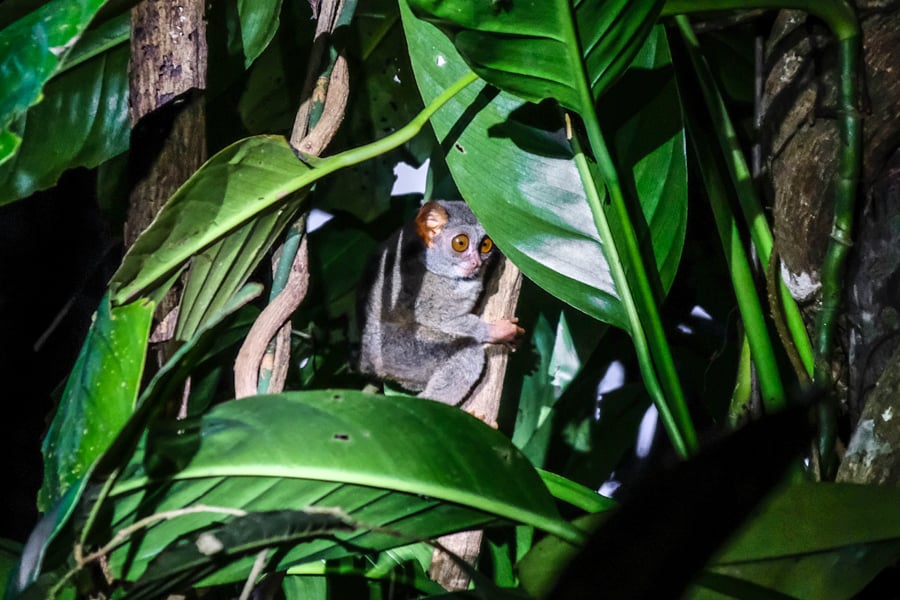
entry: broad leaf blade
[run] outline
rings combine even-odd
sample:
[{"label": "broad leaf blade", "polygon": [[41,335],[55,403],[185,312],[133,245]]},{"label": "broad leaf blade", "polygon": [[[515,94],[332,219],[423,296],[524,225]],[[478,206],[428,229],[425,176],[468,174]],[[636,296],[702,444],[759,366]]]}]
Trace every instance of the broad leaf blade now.
[{"label": "broad leaf blade", "polygon": [[553,98],[565,107],[582,114],[592,112],[592,104],[625,70],[643,44],[663,4],[660,0],[551,0],[535,3],[496,1],[471,3],[467,0],[410,0],[410,5],[419,17],[431,21],[447,33],[473,70],[489,83],[533,102]]},{"label": "broad leaf blade", "polygon": [[142,375],[154,305],[146,300],[111,309],[108,296],[102,299],[91,328],[67,383],[58,409],[43,444],[45,471],[44,484],[39,495],[39,504],[44,511],[58,501],[69,487],[83,476],[94,462],[109,446],[133,412]]},{"label": "broad leaf blade", "polygon": [[279,25],[282,0],[238,0],[237,6],[241,24],[241,35],[245,57],[245,67],[249,67],[266,48],[274,37]]},{"label": "broad leaf blade", "polygon": [[120,303],[148,290],[181,268],[189,258],[236,229],[259,214],[280,207],[294,191],[313,182],[319,174],[297,158],[283,138],[274,136],[258,136],[243,140],[225,149],[210,159],[171,197],[151,225],[135,242],[111,282],[113,303]]},{"label": "broad leaf blade", "polygon": [[[626,330],[630,328],[613,282],[573,156],[564,134],[562,121],[551,105],[526,105],[509,94],[476,85],[464,90],[432,118],[432,126],[442,142],[455,183],[499,247],[530,279],[565,302],[598,319]],[[638,189],[664,291],[672,284],[680,258],[687,217],[687,174],[684,135],[679,119],[680,111],[663,33],[656,30],[635,59],[636,69],[609,92],[617,102],[626,97],[627,115],[618,107],[615,114],[624,118],[614,122],[614,139],[621,162],[630,168],[629,180]],[[403,7],[403,19],[417,81],[426,104],[467,70],[450,41],[435,28],[415,18]],[[639,147],[630,136],[651,133]]]},{"label": "broad leaf blade", "polygon": [[[805,482],[791,485],[775,493],[718,556],[711,567],[713,573],[733,578],[738,582],[747,582],[794,597],[827,600],[854,597],[885,567],[894,563],[900,556],[900,514],[897,510],[900,494],[897,488],[868,485]],[[700,577],[697,584],[714,589],[728,580]],[[702,598],[711,596],[698,589],[689,598]]]},{"label": "broad leaf blade", "polygon": [[53,186],[64,170],[79,166],[94,167],[128,149],[130,129],[127,106],[129,93],[127,71],[129,52],[128,44],[122,44],[57,76],[45,86],[43,100],[13,124],[12,130],[22,137],[22,145],[17,154],[0,167],[0,205],[25,197],[36,191]]},{"label": "broad leaf blade", "polygon": [[[0,31],[0,128],[5,139],[10,137],[9,126],[11,122],[40,100],[43,86],[57,70],[61,60],[82,34],[101,7],[105,4],[105,0],[55,0],[49,2]],[[0,163],[8,159],[12,154],[0,154]]]},{"label": "broad leaf blade", "polygon": [[788,487],[773,496],[716,560],[720,564],[777,558],[792,554],[801,554],[860,544],[900,539],[900,488],[868,485],[824,483],[799,483]]},{"label": "broad leaf blade", "polygon": [[234,518],[224,525],[178,541],[152,560],[146,572],[128,592],[128,597],[137,600],[141,598],[158,598],[162,591],[173,592],[186,589],[206,576],[221,568],[223,564],[260,551],[289,546],[307,540],[354,530],[359,527],[338,513],[325,511],[277,510],[266,512],[258,512]]},{"label": "broad leaf blade", "polygon": [[[760,590],[755,597],[767,600],[806,598],[818,600],[844,600],[848,598],[857,598],[877,575],[895,564],[900,554],[900,540],[896,539],[892,541],[846,546],[830,550],[713,567],[696,581],[695,593],[685,595],[692,600],[703,598],[721,598],[721,593],[727,593],[732,597],[755,598],[746,592],[747,588]],[[709,589],[720,593],[708,593]]]},{"label": "broad leaf blade", "polygon": [[[120,482],[114,491],[115,511],[114,530],[119,530],[145,514],[194,505],[229,507],[252,511],[294,509],[311,506],[345,510],[355,520],[411,537],[404,540],[382,532],[350,534],[339,538],[357,547],[380,549],[502,518],[530,523],[573,540],[580,535],[558,517],[550,495],[529,463],[502,435],[458,409],[415,398],[377,396],[347,391],[321,391],[252,397],[220,405],[201,420],[195,443],[186,438],[181,448],[197,448],[184,468],[172,474],[163,488],[141,473],[142,456],[135,459],[132,478]],[[223,520],[218,514],[195,514],[160,523],[111,556],[111,566],[119,576],[131,579],[140,575],[148,560],[181,536]],[[348,548],[330,539],[301,544],[282,559],[284,565],[345,555]],[[135,558],[129,565],[124,559],[129,555]]]},{"label": "broad leaf blade", "polygon": [[300,194],[277,210],[266,212],[240,227],[193,258],[182,297],[175,337],[180,340],[190,339],[205,321],[222,309],[247,280],[296,213],[306,194]]}]

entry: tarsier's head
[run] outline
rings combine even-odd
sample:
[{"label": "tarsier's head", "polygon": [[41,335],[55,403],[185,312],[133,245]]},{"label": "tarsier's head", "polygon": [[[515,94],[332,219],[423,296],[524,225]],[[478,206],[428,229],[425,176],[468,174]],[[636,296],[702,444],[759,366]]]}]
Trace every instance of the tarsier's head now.
[{"label": "tarsier's head", "polygon": [[494,253],[494,244],[465,202],[457,201],[438,200],[430,201],[421,207],[415,220],[417,233],[428,249],[425,253],[425,265],[428,270],[439,275],[461,279],[471,279],[480,277],[487,262]]}]

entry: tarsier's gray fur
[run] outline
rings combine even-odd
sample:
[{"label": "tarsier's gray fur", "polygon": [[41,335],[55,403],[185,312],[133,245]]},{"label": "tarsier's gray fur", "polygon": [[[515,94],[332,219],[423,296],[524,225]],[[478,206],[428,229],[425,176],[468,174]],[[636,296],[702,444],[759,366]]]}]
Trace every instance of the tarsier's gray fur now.
[{"label": "tarsier's gray fur", "polygon": [[[484,344],[491,341],[491,325],[471,313],[482,292],[485,271],[496,254],[496,249],[483,254],[478,250],[486,236],[484,229],[464,201],[436,201],[445,213],[432,204],[424,206],[416,220],[396,232],[378,248],[360,288],[358,317],[362,334],[358,367],[360,371],[393,381],[422,396],[450,404],[458,404],[466,397],[481,375],[485,362]],[[420,237],[418,224],[430,207],[447,219],[440,232],[431,239],[431,247]],[[464,254],[451,249],[451,240],[461,234],[467,235],[470,247]]]}]

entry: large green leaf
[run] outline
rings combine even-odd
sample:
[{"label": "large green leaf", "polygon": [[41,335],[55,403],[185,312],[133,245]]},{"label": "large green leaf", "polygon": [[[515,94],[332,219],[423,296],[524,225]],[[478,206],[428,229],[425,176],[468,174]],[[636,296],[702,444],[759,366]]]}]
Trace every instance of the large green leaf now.
[{"label": "large green leaf", "polygon": [[284,510],[251,513],[237,517],[221,526],[205,530],[193,543],[186,540],[175,544],[151,560],[147,570],[135,584],[129,588],[128,597],[133,600],[145,598],[159,598],[163,591],[174,592],[186,589],[188,585],[196,583],[228,563],[247,555],[292,545],[309,540],[355,530],[359,527],[339,511]]},{"label": "large green leaf", "polygon": [[482,78],[533,103],[552,97],[565,107],[582,114],[592,111],[593,103],[627,67],[642,45],[663,3],[659,0],[552,0],[536,3],[498,1],[473,3],[466,0],[408,0],[418,16],[436,24],[448,33],[457,48],[471,66]]},{"label": "large green leaf", "polygon": [[240,140],[216,154],[188,179],[165,204],[153,222],[134,243],[110,283],[113,304],[120,304],[138,295],[156,293],[172,279],[190,258],[260,215],[271,212],[285,211],[294,195],[326,175],[385,153],[412,139],[441,107],[474,80],[467,75],[449,87],[405,126],[384,138],[324,159],[299,160],[284,138],[277,136],[258,136]]},{"label": "large green leaf", "polygon": [[[448,109],[432,117],[432,124],[447,153],[447,161],[457,185],[499,247],[533,281],[562,300],[607,323],[629,329],[586,198],[586,193],[557,113],[545,104],[535,107],[489,87],[474,85],[457,96]],[[622,160],[631,167],[635,186],[642,192],[641,199],[664,289],[673,282],[683,243],[687,206],[686,157],[674,82],[668,70],[668,54],[661,31],[654,34],[637,57],[635,73],[611,92],[617,104],[624,99],[625,107],[603,104],[618,115],[627,110],[627,118],[612,123]],[[404,9],[403,20],[420,91],[427,102],[467,70],[450,41],[435,28],[413,17]],[[632,135],[642,135],[640,146]]]},{"label": "large green leaf", "polygon": [[200,253],[193,257],[182,296],[175,337],[180,340],[190,339],[204,322],[223,308],[247,280],[295,215],[306,194],[299,193],[279,210],[267,212],[253,219]]},{"label": "large green leaf", "polygon": [[316,170],[297,159],[283,137],[260,136],[242,140],[223,150],[208,161],[171,197],[151,225],[138,239],[129,251],[111,282],[112,298],[115,303],[120,303],[164,281],[183,266],[188,259],[262,213],[282,210],[291,193],[311,183],[317,176]]},{"label": "large green leaf", "polygon": [[[340,509],[362,524],[390,530],[348,532],[330,539],[304,542],[282,556],[281,566],[341,556],[361,548],[377,550],[453,530],[481,525],[499,518],[528,523],[574,541],[581,534],[559,518],[550,495],[528,461],[501,434],[458,409],[412,397],[382,397],[356,392],[328,390],[252,397],[217,406],[193,429],[185,423],[186,432],[171,442],[169,452],[186,454],[170,462],[185,465],[175,472],[147,474],[143,466],[149,457],[138,455],[126,471],[132,473],[117,484],[110,499],[114,501],[113,532],[149,515],[197,505],[261,512],[312,507]],[[110,566],[117,577],[132,580],[142,574],[152,558],[178,540],[192,540],[207,526],[230,519],[220,513],[199,511],[159,522],[111,555]],[[217,573],[216,582],[246,576],[247,563]]]},{"label": "large green leaf", "polygon": [[127,72],[129,49],[127,44],[121,44],[63,72],[45,86],[42,101],[13,123],[12,130],[22,138],[21,147],[14,157],[0,166],[0,204],[8,203],[54,185],[64,170],[79,166],[94,167],[128,149],[130,126],[128,115],[128,79]]},{"label": "large green leaf", "polygon": [[43,443],[45,472],[44,483],[39,495],[39,506],[45,511],[60,499],[69,487],[85,475],[92,464],[110,445],[134,410],[143,371],[148,336],[154,307],[153,303],[144,300],[112,309],[107,295],[101,301],[90,330],[68,380],[57,412]]},{"label": "large green leaf", "polygon": [[[893,487],[847,484],[802,483],[789,486],[774,495],[714,561],[711,571],[740,581],[749,582],[796,598],[837,599],[853,597],[879,572],[900,557],[900,490]],[[698,584],[721,591],[728,580],[700,578]],[[697,588],[691,598],[705,598],[715,596]]]},{"label": "large green leaf", "polygon": [[245,66],[249,67],[266,48],[274,37],[279,25],[279,18],[282,4],[282,0],[238,0],[237,5],[241,26],[241,34],[245,57]]},{"label": "large green leaf", "polygon": [[[69,572],[71,566],[66,562],[73,538],[58,537],[62,531],[72,532],[73,522],[85,529],[79,535],[91,538],[92,520],[102,508],[109,491],[109,480],[132,457],[136,447],[143,441],[143,434],[163,405],[171,399],[181,397],[186,379],[200,373],[204,365],[217,359],[218,354],[229,349],[243,338],[252,321],[241,316],[229,319],[232,314],[262,292],[262,288],[259,284],[247,286],[233,297],[230,303],[205,323],[195,336],[180,347],[145,387],[134,409],[103,453],[44,516],[29,540],[30,551],[24,554],[16,581],[15,592],[23,592],[23,598],[46,598],[43,591],[53,586]],[[133,305],[111,309],[116,314]],[[109,370],[112,376],[119,372],[112,363]],[[107,358],[116,359],[111,353]],[[90,523],[84,525],[85,517]]]},{"label": "large green leaf", "polygon": [[[470,65],[490,83],[532,101],[552,98],[578,115],[584,131],[567,127],[573,147],[576,176],[563,179],[569,189],[583,190],[590,216],[580,220],[581,230],[566,225],[583,235],[595,235],[601,241],[605,264],[593,278],[605,284],[571,299],[562,292],[582,291],[564,279],[553,283],[570,289],[553,293],[601,319],[626,329],[631,334],[645,383],[660,412],[661,419],[677,451],[684,457],[697,449],[697,439],[657,307],[664,293],[666,276],[655,263],[663,262],[663,270],[673,271],[679,262],[685,220],[676,217],[685,206],[686,195],[675,195],[674,210],[665,209],[660,215],[669,215],[657,241],[652,217],[646,215],[654,203],[673,207],[669,194],[645,198],[634,159],[644,162],[650,190],[683,189],[684,145],[680,122],[673,131],[669,126],[678,121],[677,101],[671,110],[663,112],[644,104],[664,89],[672,90],[664,96],[676,99],[664,34],[660,27],[650,36],[661,3],[654,1],[584,1],[573,5],[569,0],[556,0],[539,9],[519,3],[493,3],[490,7],[459,2],[412,2],[424,17],[436,22],[447,32]],[[533,233],[533,225],[523,220],[512,236],[497,243],[528,276],[540,272],[515,255],[522,243],[534,244],[534,239],[554,248],[530,258],[537,260],[552,251],[572,262],[585,260],[570,244],[560,250],[556,243],[565,239],[554,231]],[[598,100],[633,61],[631,73],[644,81],[635,93],[627,94],[618,118],[608,124]],[[623,152],[618,131],[609,144],[610,129],[664,115],[657,127],[634,127],[641,134],[654,133],[653,139],[637,139],[636,153]],[[468,198],[462,184],[457,184],[493,236],[490,223],[510,215],[505,205],[493,219],[478,206],[499,206],[496,197]],[[469,151],[456,135],[465,127],[460,123],[443,145],[453,171],[451,144],[461,153]],[[435,53],[434,46],[420,49],[429,68],[434,60],[439,70],[448,63],[445,52]],[[493,97],[488,94],[468,106],[468,116],[477,114]],[[560,178],[560,174],[534,169],[529,174],[531,181]],[[494,167],[494,155],[480,153],[469,160]],[[498,176],[496,168],[483,169],[479,185]],[[535,40],[537,55],[526,52],[522,39]],[[539,219],[554,224],[560,220],[555,214]],[[556,211],[574,213],[568,204],[561,204]],[[655,70],[641,74],[649,61]],[[674,238],[674,253],[666,252]],[[661,253],[673,259],[660,261]],[[537,282],[546,287],[547,277]]]},{"label": "large green leaf", "polygon": [[20,137],[7,129],[12,121],[22,114],[32,105],[40,101],[43,87],[58,69],[60,62],[82,34],[101,7],[105,4],[105,0],[52,0],[0,31],[0,135],[2,139],[0,146],[0,164],[8,159],[14,151]]},{"label": "large green leaf", "polygon": [[715,562],[722,564],[756,561],[814,552],[866,543],[900,539],[900,489],[893,487],[851,484],[821,483],[802,483],[789,486],[770,499],[758,515],[753,518]]}]

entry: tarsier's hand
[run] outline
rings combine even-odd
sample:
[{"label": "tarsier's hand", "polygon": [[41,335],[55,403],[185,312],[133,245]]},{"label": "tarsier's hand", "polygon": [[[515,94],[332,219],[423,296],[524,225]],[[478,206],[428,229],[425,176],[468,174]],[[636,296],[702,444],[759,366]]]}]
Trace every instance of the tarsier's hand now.
[{"label": "tarsier's hand", "polygon": [[489,335],[491,343],[504,344],[512,348],[515,347],[516,343],[525,330],[517,325],[519,319],[515,317],[511,319],[502,319],[492,322],[489,326]]}]

